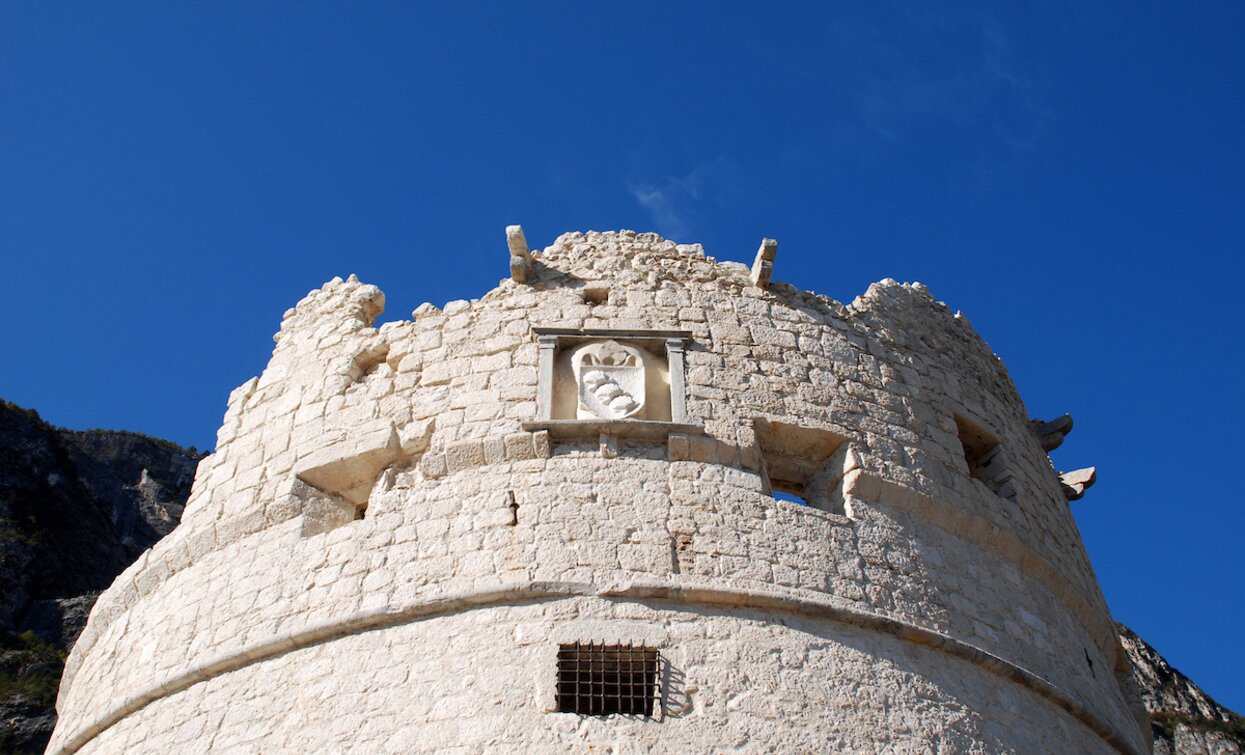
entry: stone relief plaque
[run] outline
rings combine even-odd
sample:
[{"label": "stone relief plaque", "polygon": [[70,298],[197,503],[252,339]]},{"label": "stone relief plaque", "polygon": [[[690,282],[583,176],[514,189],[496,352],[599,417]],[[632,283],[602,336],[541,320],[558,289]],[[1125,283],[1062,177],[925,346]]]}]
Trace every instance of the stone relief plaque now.
[{"label": "stone relief plaque", "polygon": [[[534,327],[539,345],[536,423],[582,423],[583,427],[606,425],[621,433],[651,432],[660,435],[660,428],[650,427],[651,423],[685,423],[684,349],[691,333],[680,331],[621,329],[563,329]],[[572,425],[558,425],[557,430],[571,432]]]},{"label": "stone relief plaque", "polygon": [[638,350],[613,340],[590,343],[577,348],[572,355],[571,362],[578,393],[577,417],[581,419],[622,419],[634,416],[644,407],[646,396],[646,376],[644,359]]}]

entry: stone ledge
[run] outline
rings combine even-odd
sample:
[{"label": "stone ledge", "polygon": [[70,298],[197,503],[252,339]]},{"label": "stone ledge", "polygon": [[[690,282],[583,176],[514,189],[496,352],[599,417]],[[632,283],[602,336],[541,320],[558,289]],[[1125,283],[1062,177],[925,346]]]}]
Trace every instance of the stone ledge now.
[{"label": "stone ledge", "polygon": [[598,338],[609,338],[629,340],[654,340],[677,339],[690,340],[693,335],[692,331],[671,329],[663,330],[638,329],[564,328],[533,326],[532,330],[533,334],[538,335],[591,339]]},{"label": "stone ledge", "polygon": [[703,435],[705,431],[703,425],[697,424],[647,420],[582,420],[556,419],[531,421],[522,423],[521,428],[527,432],[548,431],[550,438],[560,440],[577,439],[594,440],[603,435],[613,436],[620,439],[653,440],[665,441],[670,434]]},{"label": "stone ledge", "polygon": [[540,430],[528,431],[525,425],[525,432],[485,438],[463,440],[451,443],[439,450],[426,452],[419,461],[419,469],[426,479],[433,480],[468,469],[504,462],[514,462],[548,458],[550,454],[549,443],[549,434]]}]

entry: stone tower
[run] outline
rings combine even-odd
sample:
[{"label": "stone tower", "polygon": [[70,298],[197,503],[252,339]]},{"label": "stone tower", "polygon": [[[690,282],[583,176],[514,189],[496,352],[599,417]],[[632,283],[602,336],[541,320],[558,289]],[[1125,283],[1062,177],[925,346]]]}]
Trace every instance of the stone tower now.
[{"label": "stone tower", "polygon": [[51,753],[532,751],[975,752],[1147,752],[1150,738],[1109,613],[1066,503],[1092,482],[1091,470],[1060,476],[1046,456],[1070,428],[1070,420],[1033,424],[1002,365],[967,322],[916,285],[882,281],[848,306],[771,280],[778,245],[766,239],[752,267],[706,257],[702,249],[632,232],[565,234],[540,253],[530,253],[520,228],[508,228],[511,277],[478,300],[419,306],[412,319],[373,328],[384,298],[375,286],[336,278],[287,311],[266,371],[232,392],[215,453],[202,461],[181,525],[119,577],[99,601],[66,666]]}]

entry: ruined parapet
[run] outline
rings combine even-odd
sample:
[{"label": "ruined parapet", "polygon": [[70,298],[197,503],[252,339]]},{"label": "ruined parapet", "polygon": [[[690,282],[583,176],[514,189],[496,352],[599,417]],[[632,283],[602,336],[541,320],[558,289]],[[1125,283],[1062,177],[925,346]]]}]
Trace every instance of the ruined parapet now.
[{"label": "ruined parapet", "polygon": [[[1122,681],[1129,671],[1045,446],[1000,362],[967,323],[917,284],[877,283],[849,306],[774,281],[764,243],[755,266],[713,260],[700,247],[626,231],[563,235],[537,254],[508,231],[511,277],[479,299],[417,308],[413,320],[373,327],[384,297],[356,280],[333,281],[288,312],[267,369],[232,394],[215,453],[201,463],[183,523],[105,592],[67,666],[51,752],[174,751],[208,743],[219,749],[416,751],[443,748],[544,751],[607,745],[642,750],[872,751],[889,747],[914,750],[1142,752],[1147,746]],[[628,682],[603,711],[576,691],[625,659]]]}]

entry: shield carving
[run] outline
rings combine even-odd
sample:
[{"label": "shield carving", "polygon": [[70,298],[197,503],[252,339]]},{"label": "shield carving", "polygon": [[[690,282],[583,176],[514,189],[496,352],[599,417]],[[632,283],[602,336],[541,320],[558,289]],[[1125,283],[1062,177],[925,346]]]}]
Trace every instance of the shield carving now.
[{"label": "shield carving", "polygon": [[576,350],[572,357],[572,366],[578,387],[578,417],[582,419],[596,418],[614,420],[633,416],[643,408],[645,400],[645,373],[644,360],[638,349],[610,340],[588,344]]}]

